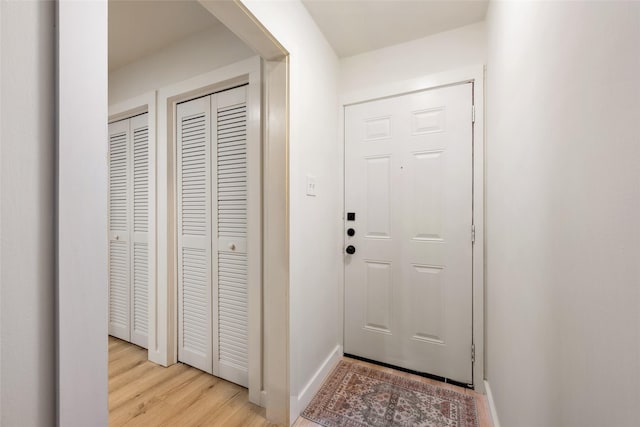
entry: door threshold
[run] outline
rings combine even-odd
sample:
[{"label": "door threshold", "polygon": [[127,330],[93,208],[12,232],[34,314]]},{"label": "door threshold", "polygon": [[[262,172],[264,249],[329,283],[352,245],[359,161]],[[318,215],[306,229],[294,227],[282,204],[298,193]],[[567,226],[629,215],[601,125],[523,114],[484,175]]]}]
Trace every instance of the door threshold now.
[{"label": "door threshold", "polygon": [[400,371],[427,378],[437,381],[469,389],[474,389],[473,384],[468,384],[460,382],[444,377],[422,372],[417,371],[382,362],[347,353],[344,353],[344,357],[345,357],[361,361]]}]

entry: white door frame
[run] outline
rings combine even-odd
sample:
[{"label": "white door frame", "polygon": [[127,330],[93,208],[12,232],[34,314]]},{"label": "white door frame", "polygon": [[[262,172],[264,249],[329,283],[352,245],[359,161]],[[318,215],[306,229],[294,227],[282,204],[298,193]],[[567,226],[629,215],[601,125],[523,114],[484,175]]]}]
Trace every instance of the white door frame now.
[{"label": "white door frame", "polygon": [[[158,223],[167,225],[167,229],[158,234],[158,258],[166,261],[166,265],[158,271],[156,287],[152,287],[150,294],[150,318],[155,320],[149,335],[149,359],[166,367],[177,362],[178,323],[177,318],[178,273],[177,266],[177,200],[176,163],[177,155],[176,128],[176,107],[178,103],[242,85],[247,83],[247,104],[248,108],[247,135],[248,170],[261,171],[261,78],[260,57],[253,57],[163,88],[158,90],[158,127],[157,150],[158,162],[157,174],[158,192]],[[249,352],[248,356],[249,398],[253,403],[262,404],[262,286],[261,173],[248,174],[248,276]]]},{"label": "white door frame", "polygon": [[295,420],[290,420],[289,293],[289,132],[289,53],[240,1],[198,0],[201,4],[243,41],[262,57],[263,65],[263,157],[263,257],[263,347],[263,386],[262,401],[266,407],[267,420],[277,424],[289,425]]},{"label": "white door frame", "polygon": [[[106,149],[108,108],[107,89],[107,0],[81,1],[61,0],[57,7],[58,52],[57,137],[58,141],[57,224],[57,302],[57,424],[68,426],[96,425],[105,427],[108,422],[107,399],[107,333],[107,223],[106,219],[107,153]],[[263,58],[263,114],[265,118],[262,129],[264,159],[263,184],[264,258],[264,303],[264,365],[263,388],[267,395],[266,412],[269,421],[289,425],[289,201],[288,189],[289,103],[288,52],[240,2],[201,1],[203,5]],[[167,232],[157,227],[168,219],[157,216],[156,238]],[[156,170],[166,166],[166,155],[162,159],[157,152]],[[156,260],[163,261],[160,242],[156,240],[157,248]],[[156,205],[164,202],[157,196]],[[155,194],[161,195],[158,185]]]},{"label": "white door frame", "polygon": [[[475,111],[475,118],[473,132],[473,222],[475,226],[475,243],[473,247],[473,329],[472,333],[475,356],[473,364],[473,375],[474,389],[484,394],[484,113],[484,66],[480,65],[467,68],[440,73],[409,80],[394,82],[345,94],[340,97],[340,129],[345,129],[344,117],[345,107],[355,104],[461,83],[473,83],[473,100]],[[342,173],[342,199],[344,204],[344,193],[345,171],[343,166]],[[345,283],[343,279],[342,300],[343,320],[344,318],[344,287]],[[343,149],[345,144],[344,131],[341,134]],[[345,167],[344,148],[342,152],[342,162]],[[342,340],[344,345],[344,335]]]}]

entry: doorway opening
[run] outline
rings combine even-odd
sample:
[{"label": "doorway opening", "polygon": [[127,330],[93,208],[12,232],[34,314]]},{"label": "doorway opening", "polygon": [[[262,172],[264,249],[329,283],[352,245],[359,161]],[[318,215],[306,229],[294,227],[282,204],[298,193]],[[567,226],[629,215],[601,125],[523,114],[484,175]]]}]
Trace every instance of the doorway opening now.
[{"label": "doorway opening", "polygon": [[[286,237],[276,231],[286,229],[286,219],[269,214],[276,210],[281,212],[286,198],[286,164],[287,52],[271,38],[269,45],[254,34],[257,24],[240,5],[218,5],[205,2],[144,2],[110,1],[109,8],[109,119],[111,128],[130,126],[133,117],[145,118],[148,151],[145,171],[136,167],[142,152],[136,149],[133,135],[124,153],[113,150],[113,190],[109,197],[109,214],[115,220],[123,216],[127,230],[110,230],[110,295],[110,334],[148,349],[148,361],[170,367],[180,360],[248,388],[245,399],[266,409],[267,418],[281,423],[288,415],[288,385],[281,373],[289,368],[278,361],[276,353],[286,351],[270,343],[288,339],[287,327],[277,312],[261,309],[272,294],[273,308],[286,304],[270,291],[287,285],[281,268],[266,268],[268,262],[287,265]],[[238,86],[246,97],[243,115],[233,111],[240,103],[234,101],[219,116],[225,115],[235,123],[215,123],[209,129],[237,131],[240,116],[245,115],[245,161],[251,163],[244,172],[247,212],[238,211],[238,189],[236,177],[220,176],[220,171],[237,168],[238,146],[230,147],[233,155],[225,158],[226,143],[238,140],[210,140],[206,149],[218,159],[203,173],[210,178],[218,172],[218,182],[194,183],[197,174],[181,173],[194,170],[194,147],[188,146],[193,135],[179,135],[186,125],[180,121],[180,107],[203,97],[224,98]],[[200,261],[185,258],[185,240],[193,240],[192,232],[202,226],[213,237],[209,243],[209,252],[216,255]],[[185,343],[200,343],[210,340],[202,349],[213,362],[210,369],[184,357]],[[145,257],[133,246],[136,224],[145,216],[149,230]],[[248,30],[260,48],[245,44],[212,13],[220,13],[242,38]],[[148,325],[144,339],[131,339],[135,334],[122,332],[144,322]],[[194,291],[199,285],[212,287],[200,295],[208,299],[208,308],[199,306]],[[202,209],[193,195],[204,188],[207,201],[216,201]],[[142,175],[147,179],[142,193],[134,188]],[[209,219],[209,224],[197,224],[200,213]],[[232,201],[219,196],[228,191],[236,195]],[[262,252],[269,247],[278,249],[264,258]],[[269,363],[278,367],[268,376]],[[226,201],[233,207],[220,212]],[[117,182],[121,165],[126,171]],[[142,213],[136,206],[146,206],[148,211]],[[146,363],[138,365],[141,370],[150,369]],[[273,227],[262,232],[263,223]],[[277,358],[264,358],[269,351]],[[243,237],[237,226],[244,224]],[[128,245],[126,253],[116,249]],[[121,356],[134,350],[120,350]],[[146,304],[147,311],[135,310]],[[110,339],[110,349],[118,346]],[[119,387],[127,386],[120,377]],[[261,197],[270,188],[269,197]],[[237,285],[244,282],[242,291]]]}]

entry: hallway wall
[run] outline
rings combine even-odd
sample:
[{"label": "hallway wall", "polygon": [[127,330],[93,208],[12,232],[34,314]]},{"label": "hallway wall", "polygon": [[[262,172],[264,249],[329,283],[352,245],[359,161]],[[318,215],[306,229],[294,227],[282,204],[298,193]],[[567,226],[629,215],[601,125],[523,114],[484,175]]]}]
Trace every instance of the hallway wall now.
[{"label": "hallway wall", "polygon": [[[337,110],[338,58],[300,1],[272,1],[242,0],[244,4],[266,28],[290,53],[289,107],[290,111],[289,157],[290,249],[290,292],[289,296],[290,352],[290,410],[292,422],[306,405],[320,385],[315,375],[328,359],[340,353],[342,320],[339,306],[342,276],[342,229],[339,169],[340,147],[338,140],[338,115]],[[317,196],[306,196],[306,175],[316,176]]]},{"label": "hallway wall", "polygon": [[107,248],[107,157],[107,78],[107,1],[84,2],[62,1],[57,4],[57,35],[58,45],[57,68],[57,224],[57,350],[58,383],[57,387],[58,425],[67,427],[104,426],[108,425],[106,404],[108,397],[107,382],[108,284]]},{"label": "hallway wall", "polygon": [[419,39],[340,59],[340,94],[349,93],[385,84],[427,76],[431,74],[450,71],[466,67],[486,64],[486,26],[484,21],[476,23]]},{"label": "hallway wall", "polygon": [[487,18],[488,38],[486,219],[487,374],[502,426],[632,426],[638,423],[637,406],[640,401],[640,225],[640,141],[637,134],[640,115],[640,3],[601,2],[491,2]]},{"label": "hallway wall", "polygon": [[167,46],[161,50],[115,70],[109,73],[109,104],[112,105],[159,88],[185,80],[253,56],[256,54],[223,25],[217,25]]}]

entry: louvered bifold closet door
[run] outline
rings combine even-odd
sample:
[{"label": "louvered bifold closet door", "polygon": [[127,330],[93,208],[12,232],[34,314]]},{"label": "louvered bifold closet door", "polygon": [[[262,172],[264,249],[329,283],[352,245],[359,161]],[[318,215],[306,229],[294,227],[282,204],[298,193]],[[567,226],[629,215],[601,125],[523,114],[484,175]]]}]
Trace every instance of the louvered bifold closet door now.
[{"label": "louvered bifold closet door", "polygon": [[215,113],[216,165],[217,177],[217,288],[215,305],[217,309],[217,344],[214,348],[214,373],[220,377],[244,386],[248,387],[248,285],[247,232],[247,121],[246,86],[215,94],[212,98],[212,109]]},{"label": "louvered bifold closet door", "polygon": [[130,337],[130,209],[130,190],[129,119],[109,124],[109,187],[108,191],[109,223],[109,334],[118,338],[129,341]]},{"label": "louvered bifold closet door", "polygon": [[177,105],[177,191],[178,207],[178,359],[183,362],[209,373],[213,373],[212,348],[212,264],[211,259],[212,231],[211,202],[212,198],[211,173],[211,122],[210,97],[205,97]]},{"label": "louvered bifold closet door", "polygon": [[149,253],[148,246],[149,201],[149,142],[148,113],[130,118],[130,126],[132,142],[132,183],[133,187],[132,202],[132,220],[133,231],[132,260],[131,303],[130,311],[131,327],[131,342],[147,349],[148,321]]}]

